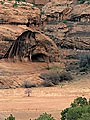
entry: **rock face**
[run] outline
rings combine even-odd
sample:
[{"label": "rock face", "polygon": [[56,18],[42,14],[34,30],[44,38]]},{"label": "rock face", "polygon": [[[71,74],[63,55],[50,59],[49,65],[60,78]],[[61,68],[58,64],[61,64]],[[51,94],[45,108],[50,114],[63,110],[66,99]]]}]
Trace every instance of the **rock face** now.
[{"label": "rock face", "polygon": [[29,28],[24,25],[17,25],[19,26],[15,25],[10,25],[2,24],[4,25],[0,25],[0,57],[3,57],[7,51],[8,49],[11,45],[13,41],[17,39],[18,36],[26,30],[29,30],[27,29]]},{"label": "rock face", "polygon": [[[63,1],[56,1],[52,0],[54,1],[48,3],[42,8],[42,12],[47,16],[47,21],[52,21],[50,20],[54,21],[52,20],[59,21],[67,18],[65,17],[72,11],[72,7],[70,5],[72,2],[73,1],[65,1],[67,0]],[[67,5],[69,5],[69,6],[68,8]]]},{"label": "rock face", "polygon": [[66,24],[62,23],[57,23],[59,24],[49,24],[45,26],[45,28],[44,33],[52,39],[53,39],[53,40],[59,48],[63,46],[63,43],[66,38],[68,33],[69,33],[69,29]]},{"label": "rock face", "polygon": [[67,25],[68,23],[68,27],[69,25],[71,29],[70,30],[69,34],[67,36],[66,41],[65,39],[64,43],[67,47],[68,48],[73,48],[74,50],[74,48],[82,50],[90,50],[90,24],[89,23],[77,22],[73,23],[75,22],[68,22]]},{"label": "rock face", "polygon": [[54,24],[50,24],[46,25],[45,30],[44,28],[44,33],[48,36],[55,42],[59,49],[60,48],[73,49],[86,50],[90,50],[90,24],[88,23],[84,23],[86,24],[79,22],[73,22],[67,21],[67,23],[66,24],[62,23]]},{"label": "rock face", "polygon": [[28,30],[27,23],[28,23],[28,19],[30,19],[32,24],[33,20],[36,20],[34,21],[39,22],[40,18],[40,9],[33,6],[32,4],[24,2],[20,2],[18,3],[20,4],[15,6],[15,1],[5,1],[4,4],[1,4],[0,2],[0,9],[1,7],[0,14],[0,57],[1,57],[5,54],[7,50],[10,46],[11,45],[13,40],[16,40],[18,36],[26,30]]},{"label": "rock face", "polygon": [[34,3],[34,4],[43,5],[47,4],[50,0],[27,0],[27,2]]},{"label": "rock face", "polygon": [[83,21],[81,22],[85,21],[90,22],[90,4],[88,4],[88,2],[83,3],[85,4],[75,4],[75,2],[71,1],[66,1],[68,0],[63,1],[59,0],[55,1],[53,0],[52,2],[48,3],[42,8],[42,12],[47,16],[47,21],[55,20],[58,21],[63,20],[67,19],[65,20],[78,21]]},{"label": "rock face", "polygon": [[35,24],[39,24],[40,20],[40,9],[33,6],[32,4],[24,2],[20,2],[14,6],[15,2],[16,1],[5,1],[4,4],[0,4],[0,9],[1,7],[0,14],[0,38],[2,39],[3,37],[8,38],[14,40],[26,29],[28,29],[24,26],[28,26],[28,21],[30,21],[31,25],[34,20],[37,23]]},{"label": "rock face", "polygon": [[29,30],[27,31],[26,31],[19,36],[16,41],[14,41],[8,50],[4,57],[5,58],[15,61],[24,61],[28,62],[26,61],[41,62],[46,62],[59,61],[58,50],[58,49],[53,41],[47,37],[43,34],[37,31]]},{"label": "rock face", "polygon": [[28,22],[28,18],[33,18],[41,16],[40,15],[40,10],[32,5],[32,4],[24,2],[25,3],[19,3],[19,5],[16,4],[16,6],[13,5],[15,4],[14,1],[9,1],[11,2],[6,2],[2,5],[1,3],[0,6],[1,10],[0,11],[0,23],[18,23],[16,24],[20,23],[23,24]]},{"label": "rock face", "polygon": [[90,4],[88,4],[88,1],[82,4],[76,3],[78,1],[70,1],[64,0],[66,1],[57,0],[53,0],[53,1],[47,4],[42,8],[42,13],[43,11],[42,17],[43,15],[47,24],[44,29],[45,34],[49,36],[49,37],[55,41],[56,45],[60,48],[75,49],[86,50],[90,50]]},{"label": "rock face", "polygon": [[73,8],[69,15],[68,15],[67,19],[68,19],[75,22],[75,21],[79,22],[77,21],[86,22],[90,22],[90,4],[89,4],[86,2],[87,3],[75,5],[71,8]]}]

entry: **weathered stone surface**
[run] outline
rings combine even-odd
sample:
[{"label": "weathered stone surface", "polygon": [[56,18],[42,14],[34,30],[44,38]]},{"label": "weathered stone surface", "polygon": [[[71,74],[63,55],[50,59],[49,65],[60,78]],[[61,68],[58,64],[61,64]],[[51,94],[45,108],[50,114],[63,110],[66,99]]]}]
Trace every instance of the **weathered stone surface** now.
[{"label": "weathered stone surface", "polygon": [[90,22],[90,4],[88,4],[88,2],[83,3],[85,4],[76,4],[76,2],[72,1],[66,1],[68,0],[63,1],[59,0],[55,1],[53,0],[52,2],[48,3],[42,8],[42,12],[47,16],[47,21],[54,20],[55,20],[55,17],[57,21],[58,21],[62,20],[67,19],[75,21],[85,21]]},{"label": "weathered stone surface", "polygon": [[20,4],[14,7],[13,6],[15,2],[13,1],[7,2],[7,1],[3,4],[4,5],[0,4],[1,11],[0,9],[0,19],[1,23],[27,23],[28,22],[28,18],[30,18],[39,17],[40,15],[40,10],[32,5],[32,4],[24,2],[25,3],[18,3]]},{"label": "weathered stone surface", "polygon": [[73,6],[72,8],[73,8],[69,15],[68,15],[67,19],[74,21],[88,22],[90,22],[90,4],[88,4],[87,2],[83,4],[78,4]]},{"label": "weathered stone surface", "polygon": [[17,37],[26,30],[28,30],[27,24],[28,20],[28,18],[32,20],[33,22],[33,18],[35,20],[36,18],[36,22],[37,21],[41,20],[39,19],[40,17],[40,12],[39,8],[34,7],[32,4],[23,2],[19,2],[19,5],[14,7],[13,4],[14,6],[15,1],[5,1],[4,4],[1,4],[0,2],[0,9],[1,7],[0,12],[0,57],[4,55],[6,52],[8,48],[12,43],[13,40],[16,40]]},{"label": "weathered stone surface", "polygon": [[64,19],[66,19],[67,14],[68,14],[72,11],[72,7],[70,6],[73,1],[69,1],[65,0],[65,1],[58,0],[54,1],[54,0],[53,1],[48,3],[42,8],[42,12],[47,16],[47,19],[51,17],[53,21],[55,17],[56,19],[57,17],[57,21]]},{"label": "weathered stone surface", "polygon": [[46,26],[45,30],[44,30],[46,35],[48,35],[52,40],[53,38],[53,40],[59,48],[75,49],[86,50],[90,50],[90,25],[89,23],[83,24],[85,23],[75,22],[76,23],[72,22],[67,22],[66,24],[62,23],[56,24],[50,24]]},{"label": "weathered stone surface", "polygon": [[[89,2],[86,2],[82,4],[77,3],[77,1],[69,1],[53,0],[53,1],[47,4],[42,8],[43,13],[42,17],[43,16],[47,15],[46,16],[45,22],[49,24],[44,28],[45,34],[49,36],[54,40],[58,47],[62,48],[73,49],[79,49],[90,50],[90,4],[87,3]],[[65,23],[64,26],[63,26],[59,23],[61,22]],[[66,23],[67,26],[65,26]],[[61,25],[61,29],[60,27]]]},{"label": "weathered stone surface", "polygon": [[10,59],[14,61],[31,61],[35,62],[34,61],[38,62],[42,61],[40,62],[48,62],[50,59],[50,62],[55,61],[59,61],[58,50],[58,49],[55,43],[50,39],[40,32],[36,31],[34,31],[31,29],[27,31],[26,31],[19,36],[16,41],[14,41],[8,50],[4,57],[5,58]]},{"label": "weathered stone surface", "polygon": [[66,38],[67,35],[69,31],[69,29],[66,24],[62,23],[58,23],[60,24],[53,24],[47,25],[44,31],[46,35],[50,37],[52,40],[53,38],[53,40],[59,48],[60,47],[62,46],[61,42],[62,44]]},{"label": "weathered stone surface", "polygon": [[34,3],[34,4],[43,5],[47,4],[50,0],[27,0],[27,2]]}]

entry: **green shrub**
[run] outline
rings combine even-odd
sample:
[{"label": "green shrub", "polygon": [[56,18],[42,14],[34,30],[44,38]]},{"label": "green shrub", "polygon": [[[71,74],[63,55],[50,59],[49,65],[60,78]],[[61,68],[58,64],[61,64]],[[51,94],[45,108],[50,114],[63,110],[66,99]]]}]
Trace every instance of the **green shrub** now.
[{"label": "green shrub", "polygon": [[0,1],[1,4],[3,5],[5,1],[6,0],[1,0],[3,1]]},{"label": "green shrub", "polygon": [[15,120],[15,118],[11,113],[10,115],[7,119],[6,117],[5,120]]},{"label": "green shrub", "polygon": [[42,73],[39,77],[45,81],[40,85],[42,85],[46,87],[53,86],[53,85],[57,85],[61,82],[65,81],[69,81],[73,79],[72,75],[68,72],[60,72],[62,73],[56,72],[50,72],[46,73]]},{"label": "green shrub", "polygon": [[62,72],[60,75],[60,80],[63,81],[71,81],[73,78],[71,74],[72,73],[66,72]]},{"label": "green shrub", "polygon": [[46,13],[43,12],[45,11],[41,11],[40,13],[41,15]]},{"label": "green shrub", "polygon": [[40,115],[40,117],[34,120],[56,120],[50,115],[52,114],[42,113],[44,114]]},{"label": "green shrub", "polygon": [[13,7],[17,7],[18,5],[16,1],[13,5]]},{"label": "green shrub", "polygon": [[63,23],[67,23],[67,20],[62,20]]},{"label": "green shrub", "polygon": [[46,87],[50,87],[55,85],[49,80],[48,81],[44,81],[39,85]]},{"label": "green shrub", "polygon": [[71,107],[64,109],[61,113],[61,117],[62,115],[61,120],[90,120],[90,105],[86,98],[84,97],[85,98],[79,97],[75,99],[73,103],[71,103]]},{"label": "green shrub", "polygon": [[70,120],[76,120],[82,116],[83,108],[79,106],[73,108],[70,108],[68,111],[67,118],[65,119]]},{"label": "green shrub", "polygon": [[85,72],[90,70],[90,53],[86,53],[80,56],[79,57],[80,61],[79,66],[81,69],[80,71],[82,72],[86,71]]},{"label": "green shrub", "polygon": [[52,66],[50,67],[49,65],[49,70],[50,72],[54,72],[61,73],[62,69],[60,67],[56,66]]},{"label": "green shrub", "polygon": [[87,0],[78,0],[77,2],[80,4],[82,4]]},{"label": "green shrub", "polygon": [[90,114],[89,113],[86,113],[82,114],[81,118],[77,119],[78,120],[90,120]]},{"label": "green shrub", "polygon": [[63,20],[59,20],[59,23],[67,23],[67,20],[65,19]]},{"label": "green shrub", "polygon": [[36,87],[36,85],[35,84],[31,84],[30,81],[26,81],[28,80],[24,81],[22,85],[21,86],[21,87],[26,88]]},{"label": "green shrub", "polygon": [[82,106],[88,105],[87,99],[84,97],[85,98],[79,97],[75,99],[73,103],[71,103],[71,107]]},{"label": "green shrub", "polygon": [[60,78],[58,73],[56,72],[51,72],[47,73],[43,73],[40,75],[40,79],[41,77],[44,81],[42,85],[48,87],[54,85],[58,85],[60,81]]}]

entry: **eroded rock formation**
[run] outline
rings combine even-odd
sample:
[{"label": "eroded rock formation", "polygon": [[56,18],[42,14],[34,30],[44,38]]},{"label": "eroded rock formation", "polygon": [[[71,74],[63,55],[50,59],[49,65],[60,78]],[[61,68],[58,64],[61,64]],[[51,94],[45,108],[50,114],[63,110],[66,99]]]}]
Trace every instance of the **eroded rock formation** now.
[{"label": "eroded rock formation", "polygon": [[53,41],[47,37],[43,34],[37,31],[27,30],[29,31],[26,31],[19,36],[16,41],[14,41],[8,50],[4,57],[5,58],[15,61],[26,61],[41,62],[46,62],[51,61],[49,62],[55,61],[59,61],[59,58],[58,49]]},{"label": "eroded rock formation", "polygon": [[56,44],[59,48],[63,47],[63,43],[65,40],[69,32],[69,29],[66,24],[62,23],[58,23],[60,24],[50,24],[46,25],[44,32],[44,33],[52,39]]},{"label": "eroded rock formation", "polygon": [[55,20],[54,21],[66,20],[75,21],[73,22],[77,21],[75,22],[79,21],[86,22],[90,22],[90,4],[88,4],[88,2],[83,3],[85,4],[75,4],[75,2],[73,1],[66,1],[68,0],[63,1],[59,0],[55,1],[53,0],[53,1],[48,3],[42,8],[42,12],[47,16],[47,21],[51,21]]},{"label": "eroded rock formation", "polygon": [[24,2],[20,2],[14,6],[15,5],[15,1],[7,1],[5,0],[4,4],[1,4],[0,2],[0,9],[1,7],[0,12],[0,57],[2,57],[6,52],[8,48],[12,43],[12,41],[16,40],[19,35],[25,31],[28,30],[28,22],[29,18],[31,20],[30,23],[33,24],[33,21],[37,23],[34,24],[39,24],[40,20],[40,9],[36,7],[32,4]]},{"label": "eroded rock formation", "polygon": [[[42,8],[42,12],[47,16],[47,21],[54,21],[52,20],[56,21],[59,21],[65,19],[66,19],[67,15],[72,11],[72,7],[70,5],[72,2],[73,1],[53,1],[48,3]],[[67,5],[69,5],[69,6],[68,8]]]},{"label": "eroded rock formation", "polygon": [[21,2],[21,4],[19,1],[19,5],[17,4],[16,6],[12,6],[15,4],[15,1],[9,1],[11,2],[8,1],[4,1],[6,2],[2,5],[1,3],[0,6],[1,10],[0,11],[0,23],[3,23],[1,24],[6,23],[10,23],[15,24],[13,23],[20,24],[20,23],[23,24],[28,22],[28,18],[33,18],[41,16],[40,15],[40,10],[32,5],[32,4],[24,2],[25,3]]},{"label": "eroded rock formation", "polygon": [[73,6],[72,8],[73,8],[69,15],[68,15],[67,19],[75,22],[90,22],[90,3],[89,5],[86,1],[84,4],[78,4]]},{"label": "eroded rock formation", "polygon": [[[75,49],[86,50],[90,50],[90,18],[90,4],[88,4],[88,1],[82,4],[80,4],[76,1],[70,1],[64,0],[66,1],[56,0],[51,0],[53,1],[45,5],[42,9],[44,19],[46,15],[46,17],[45,22],[46,20],[47,24],[45,28],[44,27],[45,34],[51,37],[55,42],[59,48]],[[66,24],[63,24],[64,23]]]}]

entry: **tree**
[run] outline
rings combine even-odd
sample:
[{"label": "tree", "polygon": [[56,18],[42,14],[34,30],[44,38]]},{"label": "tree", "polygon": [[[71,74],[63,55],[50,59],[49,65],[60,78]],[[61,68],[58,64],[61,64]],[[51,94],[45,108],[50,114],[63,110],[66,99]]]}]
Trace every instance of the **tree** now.
[{"label": "tree", "polygon": [[40,117],[34,120],[56,120],[50,115],[52,114],[42,113],[44,114],[40,115]]},{"label": "tree", "polygon": [[71,103],[71,107],[64,109],[61,113],[61,117],[62,115],[61,120],[90,120],[90,102],[88,101],[87,100],[84,96],[84,98],[80,97],[79,97],[75,99],[73,103]]},{"label": "tree", "polygon": [[88,102],[86,98],[84,97],[85,98],[79,97],[75,99],[73,103],[71,103],[71,107],[82,106],[88,105]]},{"label": "tree", "polygon": [[11,113],[10,115],[7,119],[6,117],[5,120],[15,120],[15,118]]},{"label": "tree", "polygon": [[25,92],[25,95],[26,93],[28,97],[29,97],[31,93],[31,89],[29,88],[27,88]]}]

